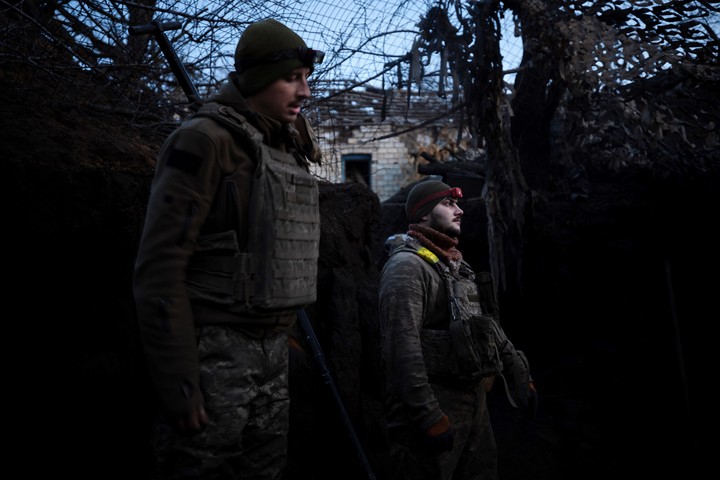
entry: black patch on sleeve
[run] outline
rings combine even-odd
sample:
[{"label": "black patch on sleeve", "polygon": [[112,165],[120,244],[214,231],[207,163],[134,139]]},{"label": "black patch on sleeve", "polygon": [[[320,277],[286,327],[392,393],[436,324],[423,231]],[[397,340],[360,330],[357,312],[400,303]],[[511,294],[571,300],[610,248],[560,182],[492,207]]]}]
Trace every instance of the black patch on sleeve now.
[{"label": "black patch on sleeve", "polygon": [[202,161],[202,157],[182,150],[172,150],[169,155],[167,165],[170,167],[176,168],[191,175],[196,175]]}]

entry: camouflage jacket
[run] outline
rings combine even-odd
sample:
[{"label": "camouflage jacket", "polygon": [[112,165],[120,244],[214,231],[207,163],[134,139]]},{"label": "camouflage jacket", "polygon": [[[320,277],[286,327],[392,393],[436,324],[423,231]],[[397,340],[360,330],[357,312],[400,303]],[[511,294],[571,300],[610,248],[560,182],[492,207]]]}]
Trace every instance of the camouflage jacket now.
[{"label": "camouflage jacket", "polygon": [[[515,349],[495,317],[496,306],[489,273],[481,273],[483,288],[479,287],[475,272],[462,260],[458,271],[451,273],[440,259],[409,236],[393,236],[386,243],[390,255],[381,272],[379,295],[382,356],[385,378],[388,425],[412,425],[422,431],[443,416],[430,384],[437,383],[464,389],[481,383],[487,391],[491,388],[497,375],[501,378],[509,402],[516,407],[526,407],[528,400],[528,384],[532,381],[527,360],[523,352]],[[460,323],[453,320],[453,316],[469,320],[470,329],[467,333],[475,340],[471,346],[460,340],[466,336],[453,331]],[[473,350],[477,369],[469,366],[463,351]],[[448,298],[448,287],[456,292],[451,303]],[[457,305],[457,309],[452,314],[449,304]],[[445,278],[451,278],[449,286]]]},{"label": "camouflage jacket", "polygon": [[421,344],[421,329],[426,328],[436,328],[440,330],[447,330],[449,322],[448,300],[443,280],[433,266],[412,251],[399,251],[391,256],[382,268],[379,290],[379,309],[382,350],[382,362],[385,376],[386,396],[385,401],[389,426],[412,425],[423,431],[440,420],[444,415],[432,390],[424,362]]}]

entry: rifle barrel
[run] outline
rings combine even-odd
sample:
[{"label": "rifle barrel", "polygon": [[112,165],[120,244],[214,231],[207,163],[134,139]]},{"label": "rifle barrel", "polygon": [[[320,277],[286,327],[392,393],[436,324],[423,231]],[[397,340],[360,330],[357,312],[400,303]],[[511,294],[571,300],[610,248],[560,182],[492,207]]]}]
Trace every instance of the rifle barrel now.
[{"label": "rifle barrel", "polygon": [[299,309],[298,314],[299,322],[305,336],[313,352],[313,356],[319,366],[324,383],[328,386],[330,390],[343,422],[352,442],[361,463],[367,475],[368,479],[375,480],[375,475],[367,458],[363,447],[356,433],[334,381],[332,377],[324,357],[321,347],[310,322],[304,309]]}]

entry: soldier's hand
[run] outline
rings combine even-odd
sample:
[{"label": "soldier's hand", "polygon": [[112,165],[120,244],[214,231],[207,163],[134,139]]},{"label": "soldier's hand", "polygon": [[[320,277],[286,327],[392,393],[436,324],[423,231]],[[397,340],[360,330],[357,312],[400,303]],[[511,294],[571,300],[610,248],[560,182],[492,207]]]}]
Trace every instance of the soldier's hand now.
[{"label": "soldier's hand", "polygon": [[206,427],[209,420],[208,416],[203,406],[199,406],[187,415],[179,417],[177,419],[175,427],[180,434],[191,436],[202,432]]},{"label": "soldier's hand", "polygon": [[529,420],[534,420],[537,416],[539,399],[537,390],[533,381],[531,380],[528,384],[528,397],[527,406],[525,409],[525,418]]},{"label": "soldier's hand", "polygon": [[446,414],[440,421],[428,428],[425,432],[423,439],[423,448],[425,452],[431,455],[437,455],[452,450],[454,443],[454,430],[449,422],[449,419]]}]

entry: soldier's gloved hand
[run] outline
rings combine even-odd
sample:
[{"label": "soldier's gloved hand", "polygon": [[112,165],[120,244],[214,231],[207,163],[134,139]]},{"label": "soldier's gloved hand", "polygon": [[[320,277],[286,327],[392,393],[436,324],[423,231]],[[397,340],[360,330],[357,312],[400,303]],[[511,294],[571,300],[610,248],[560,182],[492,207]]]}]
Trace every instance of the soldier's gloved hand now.
[{"label": "soldier's gloved hand", "polygon": [[524,413],[526,419],[530,420],[534,420],[537,416],[539,399],[538,394],[534,383],[531,379],[528,385],[528,397],[527,406]]},{"label": "soldier's gloved hand", "polygon": [[433,455],[437,455],[452,450],[454,443],[454,431],[449,422],[449,418],[446,414],[442,419],[427,429],[423,437],[423,448],[426,453]]},{"label": "soldier's gloved hand", "polygon": [[209,417],[202,405],[194,409],[193,411],[186,415],[177,417],[175,420],[174,425],[175,429],[182,435],[189,436],[193,436],[198,434],[205,430],[209,421]]}]

